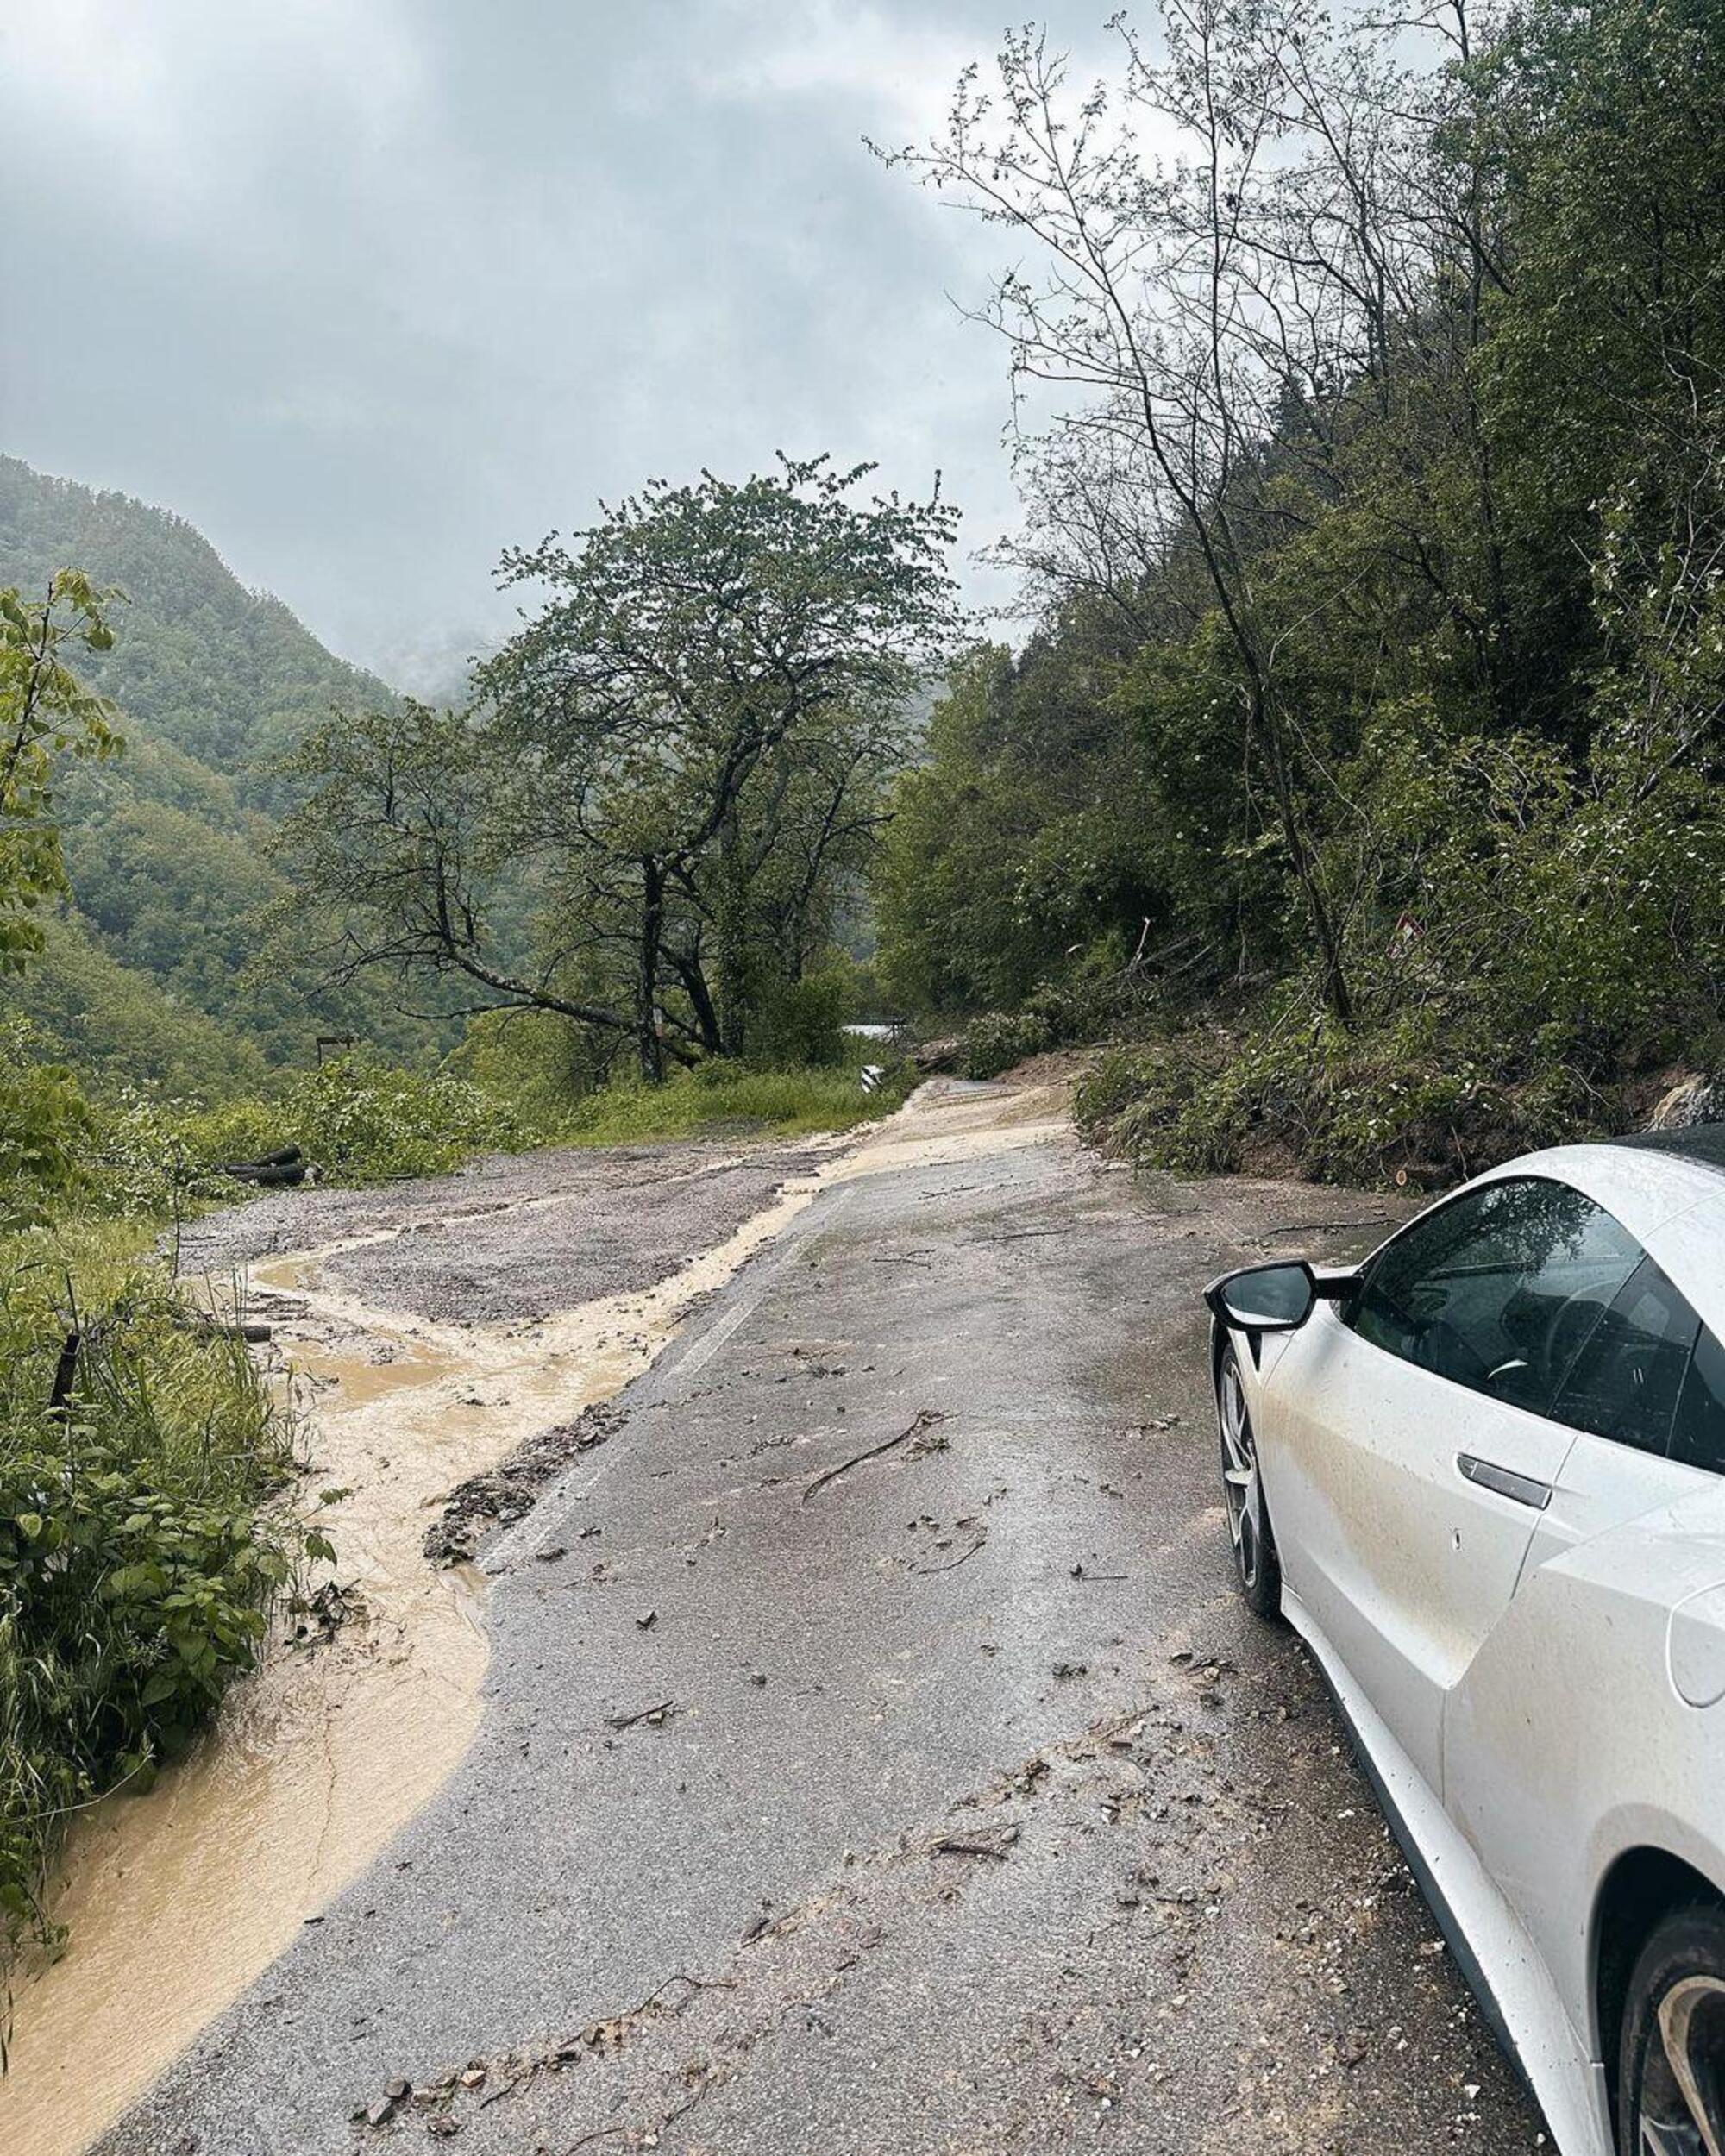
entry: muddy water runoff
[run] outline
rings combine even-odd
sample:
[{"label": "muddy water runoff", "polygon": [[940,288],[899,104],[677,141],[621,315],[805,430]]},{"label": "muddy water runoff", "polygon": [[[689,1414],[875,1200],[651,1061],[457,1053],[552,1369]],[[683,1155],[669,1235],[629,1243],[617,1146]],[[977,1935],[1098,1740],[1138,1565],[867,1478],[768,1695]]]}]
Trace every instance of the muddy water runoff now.
[{"label": "muddy water runoff", "polygon": [[254,1266],[246,1294],[292,1363],[296,1401],[309,1411],[310,1470],[302,1502],[339,1490],[321,1519],[338,1548],[338,1578],[363,1599],[354,1619],[311,1646],[278,1645],[257,1675],[235,1687],[210,1735],[144,1796],[109,1799],[75,1824],[53,1911],[71,1929],[66,1954],[18,1986],[11,2072],[0,2084],[0,2150],[33,2156],[78,2156],[210,2020],[253,1981],[430,1796],[460,1759],[479,1725],[486,1655],[481,1578],[471,1567],[435,1571],[420,1551],[423,1532],[451,1487],[622,1388],[652,1362],[698,1298],[721,1284],[832,1181],[1036,1143],[1065,1127],[1063,1087],[964,1090],[933,1082],[898,1114],[795,1182],[724,1242],[651,1289],[608,1297],[531,1324],[452,1327],[370,1307],[331,1285],[323,1269],[355,1239]]}]

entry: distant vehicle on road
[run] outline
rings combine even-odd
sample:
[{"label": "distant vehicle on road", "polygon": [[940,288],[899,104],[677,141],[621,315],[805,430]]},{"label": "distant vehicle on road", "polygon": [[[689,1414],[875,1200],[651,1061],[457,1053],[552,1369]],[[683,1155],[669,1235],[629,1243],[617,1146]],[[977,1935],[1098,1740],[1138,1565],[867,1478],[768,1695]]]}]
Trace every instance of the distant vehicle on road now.
[{"label": "distant vehicle on road", "polygon": [[1240,1590],[1260,1616],[1286,1615],[1317,1657],[1458,1960],[1540,2100],[1565,2156],[1725,2156],[1725,1125],[1541,1151],[1491,1171],[1421,1213],[1354,1269],[1273,1263],[1226,1275],[1208,1290],[1226,1504]]}]

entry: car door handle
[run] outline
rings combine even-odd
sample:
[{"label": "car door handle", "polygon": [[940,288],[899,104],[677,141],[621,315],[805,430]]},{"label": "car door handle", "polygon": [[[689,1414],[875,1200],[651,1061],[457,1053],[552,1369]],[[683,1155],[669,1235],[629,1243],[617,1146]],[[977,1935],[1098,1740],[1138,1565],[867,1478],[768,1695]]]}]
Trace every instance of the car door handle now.
[{"label": "car door handle", "polygon": [[1540,1511],[1548,1507],[1553,1493],[1552,1485],[1470,1454],[1458,1454],[1456,1464],[1464,1477],[1506,1498]]}]

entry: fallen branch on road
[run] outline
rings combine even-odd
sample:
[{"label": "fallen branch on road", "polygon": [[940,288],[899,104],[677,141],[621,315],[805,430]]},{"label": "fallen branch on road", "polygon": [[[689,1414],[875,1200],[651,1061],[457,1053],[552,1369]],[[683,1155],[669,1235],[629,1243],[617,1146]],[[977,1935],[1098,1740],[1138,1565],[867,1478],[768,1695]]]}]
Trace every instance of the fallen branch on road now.
[{"label": "fallen branch on road", "polygon": [[853,1456],[816,1476],[803,1490],[801,1502],[807,1503],[819,1490],[859,1465],[882,1456],[947,1420],[942,1411],[922,1410],[904,1431]]},{"label": "fallen branch on road", "polygon": [[958,1567],[986,1546],[988,1539],[985,1535],[966,1548],[958,1557],[941,1564],[912,1567],[913,1571],[921,1576],[932,1576],[949,1571]]},{"label": "fallen branch on road", "polygon": [[1033,1239],[1069,1233],[1070,1230],[1063,1225],[1008,1231],[986,1235],[970,1237],[963,1238],[961,1247],[1004,1243],[1024,1239]]},{"label": "fallen branch on road", "polygon": [[666,1699],[631,1712],[605,1717],[605,1726],[614,1730],[624,1730],[644,1722],[658,1725],[675,1713],[674,1701]]},{"label": "fallen branch on road", "polygon": [[591,2146],[600,2140],[616,2138],[628,2134],[631,2129],[623,2123],[594,2129],[580,2136],[575,2141],[569,2143],[562,2153],[562,2156],[574,2156],[575,2152]]},{"label": "fallen branch on road", "polygon": [[1007,1825],[996,1828],[982,1828],[971,1834],[950,1833],[941,1835],[931,1846],[931,1853],[976,1857],[1004,1861],[1020,1835],[1017,1825]]},{"label": "fallen branch on road", "polygon": [[[645,2136],[643,2146],[656,2147],[668,2128],[695,2108],[724,2076],[705,2072],[693,2093],[662,2115],[656,2127]],[[593,2128],[567,2145],[560,2156],[574,2156],[576,2152],[602,2140],[631,2134],[633,2129],[624,2124]]]},{"label": "fallen branch on road", "polygon": [[[735,1990],[734,1979],[710,1978],[677,1971],[665,1979],[642,2000],[616,2014],[588,2023],[581,2030],[523,2062],[522,2069],[479,2098],[477,2109],[482,2111],[509,2099],[545,2071],[557,2072],[590,2052],[618,2047],[624,2040],[631,2024],[653,2014],[656,2009],[674,2018],[695,1996],[704,1991]],[[680,1985],[684,1994],[675,2001],[666,2002],[665,1995]],[[489,2062],[481,2062],[480,2073],[487,2070]]]}]

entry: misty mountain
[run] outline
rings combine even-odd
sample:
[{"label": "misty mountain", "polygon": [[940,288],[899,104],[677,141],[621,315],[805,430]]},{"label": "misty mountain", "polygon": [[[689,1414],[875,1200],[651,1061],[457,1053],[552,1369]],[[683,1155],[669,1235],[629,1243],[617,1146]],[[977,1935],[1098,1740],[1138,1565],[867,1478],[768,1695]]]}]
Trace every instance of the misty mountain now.
[{"label": "misty mountain", "polygon": [[72,767],[59,792],[73,901],[51,931],[49,954],[22,986],[8,984],[0,1007],[24,1008],[51,1042],[89,1072],[153,1081],[173,1090],[216,1094],[265,1081],[270,1069],[315,1061],[317,1034],[350,1031],[400,1056],[423,1056],[434,1044],[427,1027],[395,1013],[380,991],[324,991],[309,979],[248,980],[258,911],[285,887],[267,855],[272,824],[283,800],[274,763],[306,729],[331,712],[388,703],[392,692],[378,679],[334,657],[277,599],[246,590],[202,535],[184,519],[116,492],[99,492],[0,456],[0,583],[41,596],[55,570],[71,564],[124,594],[113,606],[114,649],[78,656],[81,677],[118,705],[128,750],[117,760]]}]

